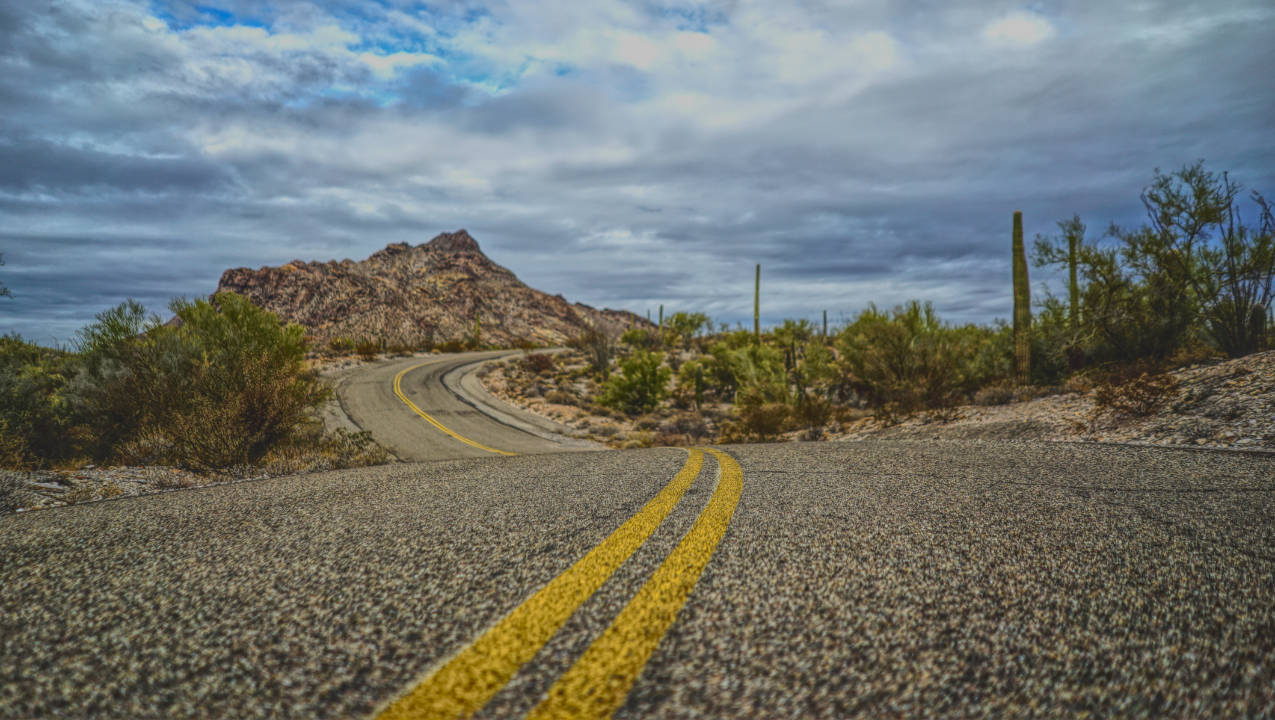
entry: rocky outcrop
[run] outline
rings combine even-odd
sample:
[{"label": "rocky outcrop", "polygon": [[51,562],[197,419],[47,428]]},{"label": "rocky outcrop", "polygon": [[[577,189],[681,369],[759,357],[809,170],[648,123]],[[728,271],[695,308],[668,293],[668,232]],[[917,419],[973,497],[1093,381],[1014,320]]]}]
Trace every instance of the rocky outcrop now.
[{"label": "rocky outcrop", "polygon": [[318,346],[339,338],[354,340],[372,339],[412,347],[474,337],[475,317],[479,319],[481,343],[508,346],[524,342],[546,345],[559,345],[589,328],[604,328],[614,332],[649,322],[628,311],[599,310],[530,288],[507,269],[489,260],[477,243],[464,229],[451,233],[442,233],[423,245],[391,244],[362,261],[292,262],[276,267],[229,269],[223,274],[217,290],[242,294],[285,320],[303,325]]}]

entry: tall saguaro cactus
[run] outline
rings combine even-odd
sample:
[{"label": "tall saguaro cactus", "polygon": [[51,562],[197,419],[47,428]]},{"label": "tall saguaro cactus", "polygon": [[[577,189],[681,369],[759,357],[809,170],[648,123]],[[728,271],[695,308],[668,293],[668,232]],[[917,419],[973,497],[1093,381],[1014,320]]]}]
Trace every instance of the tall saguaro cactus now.
[{"label": "tall saguaro cactus", "polygon": [[828,335],[828,329],[827,312],[826,308],[823,312],[822,323],[823,327],[822,334],[825,341]]},{"label": "tall saguaro cactus", "polygon": [[1029,278],[1023,238],[1022,211],[1014,211],[1013,216],[1012,255],[1014,309],[1013,320],[1013,330],[1015,354],[1015,373],[1020,383],[1026,383],[1030,378],[1030,341],[1031,319]]},{"label": "tall saguaro cactus", "polygon": [[659,323],[658,327],[662,330],[664,326],[663,327],[664,315],[664,308],[663,304],[659,304]]},{"label": "tall saguaro cactus", "polygon": [[760,346],[759,294],[760,292],[760,283],[761,267],[758,262],[755,271],[754,315],[754,327],[755,343]]},{"label": "tall saguaro cactus", "polygon": [[1078,329],[1079,317],[1078,257],[1080,245],[1083,241],[1085,226],[1077,215],[1070,220],[1060,223],[1063,229],[1068,242],[1069,298],[1069,324],[1073,334]]}]

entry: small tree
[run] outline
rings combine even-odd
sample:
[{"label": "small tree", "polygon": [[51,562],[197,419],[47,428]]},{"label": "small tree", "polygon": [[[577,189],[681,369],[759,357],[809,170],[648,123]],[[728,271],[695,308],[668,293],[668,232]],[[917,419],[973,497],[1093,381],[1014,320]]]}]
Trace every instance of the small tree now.
[{"label": "small tree", "polygon": [[1219,247],[1212,251],[1211,258],[1215,267],[1216,295],[1205,311],[1205,319],[1209,333],[1220,349],[1230,357],[1238,357],[1262,348],[1269,330],[1267,320],[1272,298],[1272,284],[1275,279],[1275,222],[1270,204],[1255,191],[1250,195],[1261,211],[1258,227],[1250,228],[1242,223],[1239,211],[1232,200],[1240,188],[1224,174],[1222,180],[1225,195],[1228,199],[1225,216],[1218,219]]},{"label": "small tree", "polygon": [[651,411],[667,394],[667,384],[672,374],[671,368],[662,366],[664,354],[637,350],[619,364],[621,372],[610,377],[598,399],[600,404],[634,414]]}]

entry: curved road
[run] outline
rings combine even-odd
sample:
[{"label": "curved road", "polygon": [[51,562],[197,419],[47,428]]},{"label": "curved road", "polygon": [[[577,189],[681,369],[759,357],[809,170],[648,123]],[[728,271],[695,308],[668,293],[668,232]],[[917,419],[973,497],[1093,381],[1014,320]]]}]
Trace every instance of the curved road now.
[{"label": "curved road", "polygon": [[[457,391],[463,373],[475,369],[480,361],[521,354],[507,350],[424,357],[400,358],[361,367],[339,378],[337,390],[342,409],[361,428],[368,431],[398,458],[407,462],[489,456],[508,453],[519,454],[556,452],[603,447],[552,434],[554,430],[565,430],[548,421],[507,406],[494,408],[481,406],[482,398]],[[404,400],[409,401],[456,435],[471,441],[472,445],[447,434],[414,413]],[[395,378],[399,380],[396,393]]]},{"label": "curved road", "polygon": [[[451,459],[247,482],[0,517],[0,718],[395,718],[418,717],[814,718],[941,717],[1269,717],[1275,714],[1275,461],[1266,455],[1097,445],[942,442],[799,443],[593,453],[493,454],[459,442],[427,424],[392,392],[393,377],[418,360],[387,363],[351,376],[342,392],[350,411],[407,457],[440,452]],[[445,358],[400,378],[403,394],[423,411],[485,443],[539,453],[553,442],[476,417],[422,382],[473,358]]]}]

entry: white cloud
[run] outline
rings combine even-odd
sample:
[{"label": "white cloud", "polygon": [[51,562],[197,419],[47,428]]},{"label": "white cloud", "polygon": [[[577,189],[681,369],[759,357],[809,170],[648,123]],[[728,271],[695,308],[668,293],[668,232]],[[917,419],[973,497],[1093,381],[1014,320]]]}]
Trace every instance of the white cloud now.
[{"label": "white cloud", "polygon": [[426,53],[397,52],[386,54],[377,54],[368,52],[358,54],[358,59],[371,68],[374,73],[381,79],[389,78],[402,69],[424,65],[429,66],[442,64],[442,58]]},{"label": "white cloud", "polygon": [[989,43],[1019,47],[1031,47],[1051,38],[1057,33],[1049,20],[1037,14],[1024,11],[1015,11],[984,26],[983,37]]}]

